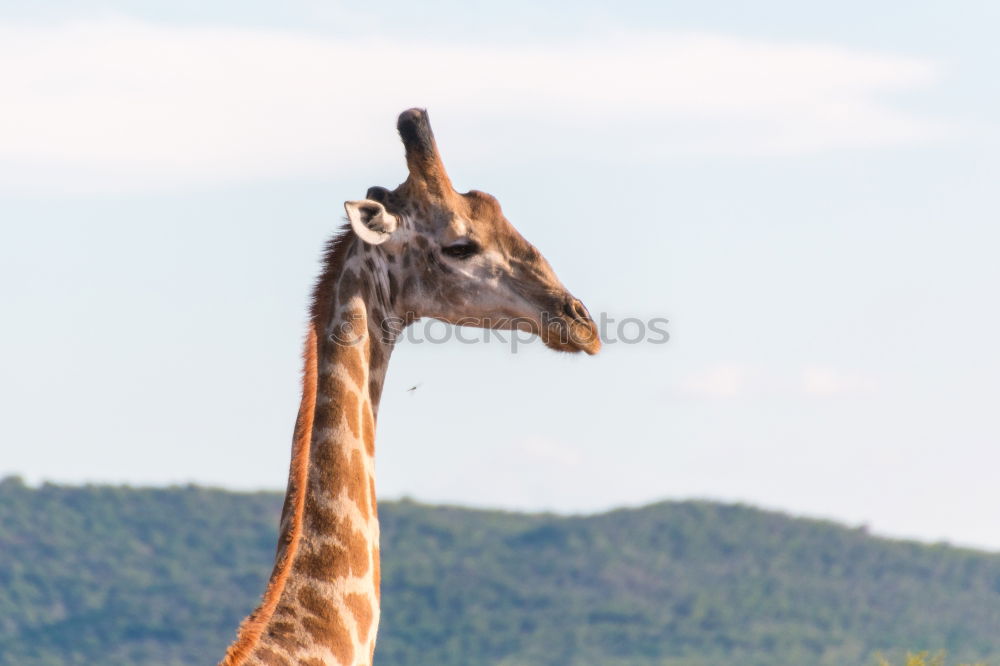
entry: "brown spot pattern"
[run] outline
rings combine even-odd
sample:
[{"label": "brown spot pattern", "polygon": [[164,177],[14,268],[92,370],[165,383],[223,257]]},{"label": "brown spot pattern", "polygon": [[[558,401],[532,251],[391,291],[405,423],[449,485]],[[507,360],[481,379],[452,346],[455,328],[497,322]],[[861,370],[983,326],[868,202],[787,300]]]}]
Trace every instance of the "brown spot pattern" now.
[{"label": "brown spot pattern", "polygon": [[373,614],[373,610],[370,602],[365,596],[355,593],[346,595],[345,602],[348,608],[354,616],[357,626],[357,636],[359,641],[364,641],[368,636],[372,624]]},{"label": "brown spot pattern", "polygon": [[341,617],[334,612],[328,620],[310,616],[304,619],[302,623],[304,628],[309,632],[315,642],[320,645],[329,648],[341,664],[351,664],[354,654],[354,646],[349,632]]},{"label": "brown spot pattern", "polygon": [[361,532],[352,528],[346,520],[341,521],[342,529],[342,539],[347,547],[350,563],[350,569],[352,574],[358,576],[363,576],[367,573],[369,566],[369,553],[368,549],[369,543],[365,535]]},{"label": "brown spot pattern", "polygon": [[340,658],[342,663],[348,663],[353,655],[353,647],[349,633],[342,619],[329,602],[315,589],[311,587],[304,587],[299,592],[298,597],[302,607],[313,615],[305,619],[302,624],[317,642],[328,647]]},{"label": "brown spot pattern", "polygon": [[316,422],[318,428],[327,428],[336,429],[344,419],[356,438],[360,436],[359,425],[359,401],[354,391],[348,389],[344,381],[331,374],[323,378],[323,391],[328,400],[327,409],[317,410]]},{"label": "brown spot pattern", "polygon": [[365,378],[365,372],[363,366],[362,351],[359,345],[354,345],[349,347],[345,348],[342,364],[356,386],[360,387],[364,386]]},{"label": "brown spot pattern", "polygon": [[295,561],[295,569],[303,575],[316,580],[331,581],[347,575],[363,576],[367,573],[369,564],[368,540],[362,532],[353,528],[349,518],[332,518],[327,534],[335,538],[338,543],[326,543],[316,549],[301,552]]},{"label": "brown spot pattern", "polygon": [[344,269],[340,275],[337,296],[340,304],[343,305],[350,301],[353,296],[356,295],[359,289],[359,280],[353,271]]},{"label": "brown spot pattern", "polygon": [[272,643],[284,650],[291,651],[302,646],[296,635],[295,625],[290,622],[284,621],[273,621],[268,628],[267,635]]},{"label": "brown spot pattern", "polygon": [[297,613],[295,609],[289,606],[285,605],[280,605],[275,611],[275,615],[281,616],[285,616],[291,618],[296,617]]},{"label": "brown spot pattern", "polygon": [[347,489],[348,497],[355,503],[366,522],[369,518],[369,505],[367,495],[366,473],[361,453],[358,449],[354,449],[352,453]]},{"label": "brown spot pattern", "polygon": [[310,493],[306,509],[306,522],[312,531],[319,533],[326,533],[333,529],[336,521],[336,515],[331,511],[322,506],[314,498],[314,493]]},{"label": "brown spot pattern", "polygon": [[283,656],[265,647],[259,647],[256,651],[256,656],[263,665],[270,666],[291,666],[290,662]]},{"label": "brown spot pattern", "polygon": [[320,391],[326,403],[316,410],[314,429],[320,430],[335,427],[342,421],[343,405],[337,398],[337,390],[343,388],[343,382],[331,373],[324,373],[320,378]]},{"label": "brown spot pattern", "polygon": [[341,487],[347,482],[349,473],[349,460],[342,444],[334,439],[315,443],[310,491],[307,495],[305,509],[307,524],[318,531],[326,531],[333,520],[333,515],[325,509],[324,502],[338,496]]},{"label": "brown spot pattern", "polygon": [[334,614],[332,607],[329,603],[314,587],[309,586],[305,586],[300,589],[297,597],[305,610],[323,620],[329,620]]},{"label": "brown spot pattern", "polygon": [[352,569],[349,551],[337,544],[325,544],[314,551],[300,553],[295,562],[295,570],[302,575],[316,580],[331,581],[349,575]]}]

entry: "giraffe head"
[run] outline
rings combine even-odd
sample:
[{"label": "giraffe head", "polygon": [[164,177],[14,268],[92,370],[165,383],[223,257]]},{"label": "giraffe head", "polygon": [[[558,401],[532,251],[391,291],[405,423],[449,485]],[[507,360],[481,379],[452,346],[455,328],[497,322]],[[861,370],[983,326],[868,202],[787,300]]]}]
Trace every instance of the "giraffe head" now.
[{"label": "giraffe head", "polygon": [[372,262],[385,266],[388,309],[404,323],[426,316],[459,325],[522,330],[539,335],[548,347],[562,351],[596,353],[601,345],[597,328],[585,307],[561,283],[546,260],[506,219],[495,197],[477,190],[456,193],[442,163],[425,110],[411,109],[400,114],[397,127],[404,144],[409,175],[405,182],[392,191],[378,186],[369,189],[364,200],[345,202],[349,222]]}]

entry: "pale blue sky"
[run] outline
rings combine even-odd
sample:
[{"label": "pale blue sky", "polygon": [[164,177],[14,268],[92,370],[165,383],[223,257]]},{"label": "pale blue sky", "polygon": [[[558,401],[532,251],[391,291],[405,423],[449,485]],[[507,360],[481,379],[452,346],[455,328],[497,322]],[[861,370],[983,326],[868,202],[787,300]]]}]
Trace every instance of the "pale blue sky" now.
[{"label": "pale blue sky", "polygon": [[1000,154],[996,29],[1000,11],[989,3],[841,3],[824,7],[789,2],[614,5],[528,3],[389,3],[377,12],[327,3],[79,2],[0,5],[0,278],[4,307],[0,371],[0,470],[37,480],[166,483],[192,481],[236,488],[283,488],[295,409],[305,304],[322,242],[340,222],[343,204],[375,184],[395,186],[405,175],[393,118],[406,106],[427,105],[455,185],[495,193],[515,225],[547,255],[566,285],[596,313],[671,319],[669,345],[610,346],[595,359],[555,355],[536,344],[512,356],[503,345],[402,345],[393,356],[379,422],[378,482],[382,496],[515,508],[584,511],[678,497],[720,498],[870,525],[877,532],[1000,548],[1000,426],[998,422],[1000,314],[996,311]]}]

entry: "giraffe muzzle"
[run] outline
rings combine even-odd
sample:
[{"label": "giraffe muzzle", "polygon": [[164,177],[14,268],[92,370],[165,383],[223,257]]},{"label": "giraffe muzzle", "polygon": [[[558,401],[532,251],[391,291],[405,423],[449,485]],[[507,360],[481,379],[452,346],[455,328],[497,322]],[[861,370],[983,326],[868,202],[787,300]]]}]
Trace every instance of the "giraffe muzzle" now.
[{"label": "giraffe muzzle", "polygon": [[598,327],[581,301],[568,295],[552,316],[543,318],[540,334],[544,343],[553,350],[571,352],[584,352],[590,355],[596,354],[602,348]]}]

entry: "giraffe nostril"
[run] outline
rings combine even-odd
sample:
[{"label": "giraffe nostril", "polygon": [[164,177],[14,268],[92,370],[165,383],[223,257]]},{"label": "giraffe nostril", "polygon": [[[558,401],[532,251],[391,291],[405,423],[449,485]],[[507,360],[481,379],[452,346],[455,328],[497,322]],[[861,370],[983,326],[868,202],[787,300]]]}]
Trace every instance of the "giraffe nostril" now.
[{"label": "giraffe nostril", "polygon": [[589,313],[583,304],[578,299],[572,299],[565,304],[564,308],[567,315],[578,322],[583,323],[587,323],[590,321],[590,317]]}]

